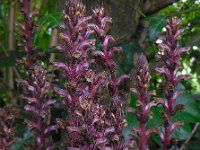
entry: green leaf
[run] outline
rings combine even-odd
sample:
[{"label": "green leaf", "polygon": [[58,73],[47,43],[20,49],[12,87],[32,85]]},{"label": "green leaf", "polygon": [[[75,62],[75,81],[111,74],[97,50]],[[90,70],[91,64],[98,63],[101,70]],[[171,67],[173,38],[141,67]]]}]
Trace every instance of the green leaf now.
[{"label": "green leaf", "polygon": [[184,93],[184,94],[181,95],[178,99],[176,103],[177,104],[184,104],[186,108],[185,110],[180,112],[180,111],[176,113],[175,117],[174,118],[175,122],[177,120],[183,120],[185,122],[191,123],[200,122],[200,106],[198,102],[196,102],[196,101],[192,95]]},{"label": "green leaf", "polygon": [[17,144],[15,144],[9,149],[12,150],[25,150],[24,145],[25,142],[32,142],[33,140],[32,136],[31,138],[31,133],[29,129],[27,129],[24,134],[23,137],[23,138],[16,137],[15,139],[16,143]]},{"label": "green leaf", "polygon": [[174,131],[172,135],[172,139],[173,138],[181,140],[184,140],[190,135],[191,131],[191,127],[190,123],[186,122],[185,122],[183,126],[179,127],[177,127]]},{"label": "green leaf", "polygon": [[134,52],[139,51],[140,49],[138,44],[136,43],[138,42],[132,41],[134,42],[127,43],[123,45],[122,44],[123,52],[123,56],[121,57],[124,57],[120,59],[118,66],[118,72],[121,74],[126,73],[132,69],[133,67],[133,56]]},{"label": "green leaf", "polygon": [[[129,134],[130,136],[132,127],[138,126],[139,124],[136,117],[133,113],[128,112],[126,115],[126,118],[128,125],[124,128],[123,133],[125,139],[128,140],[129,138]],[[131,94],[131,102],[129,106],[132,107],[136,108],[135,102],[136,104],[136,99],[135,95]]]},{"label": "green leaf", "polygon": [[152,43],[153,40],[155,43],[155,41],[162,30],[165,26],[166,24],[166,20],[165,16],[152,16],[154,17],[149,17],[144,20],[150,21],[149,22],[148,31],[148,35],[149,39]]},{"label": "green leaf", "polygon": [[2,55],[0,57],[0,67],[4,67],[7,66],[5,67],[14,66],[16,65],[16,60],[22,58],[23,55],[24,57],[25,53],[24,52],[20,52],[16,50],[12,50],[14,51],[8,51],[7,54],[8,52],[8,56]]},{"label": "green leaf", "polygon": [[49,13],[51,14],[46,14],[39,22],[40,27],[41,27],[35,34],[35,35],[33,39],[33,43],[37,45],[39,48],[46,49],[48,48],[49,41],[52,28],[56,27],[63,21],[63,17],[62,17],[61,13]]}]

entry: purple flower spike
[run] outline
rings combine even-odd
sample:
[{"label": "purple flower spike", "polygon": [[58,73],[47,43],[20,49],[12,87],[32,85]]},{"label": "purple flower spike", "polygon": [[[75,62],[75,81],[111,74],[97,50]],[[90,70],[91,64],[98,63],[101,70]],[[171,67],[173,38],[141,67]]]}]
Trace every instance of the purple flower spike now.
[{"label": "purple flower spike", "polygon": [[[188,52],[190,48],[186,47],[180,48],[178,44],[178,40],[183,30],[179,30],[178,27],[181,21],[180,20],[176,18],[171,18],[173,19],[168,20],[167,29],[166,35],[162,36],[161,39],[163,41],[162,44],[159,44],[160,49],[162,53],[157,54],[157,58],[162,60],[165,64],[165,65],[159,68],[156,68],[156,70],[159,74],[164,75],[165,79],[164,79],[167,84],[165,90],[165,96],[166,100],[161,98],[156,98],[157,102],[162,104],[162,105],[164,109],[164,124],[165,132],[163,133],[159,132],[160,137],[162,137],[161,140],[163,143],[163,150],[165,150],[169,149],[170,145],[171,135],[174,129],[178,126],[182,125],[184,123],[180,122],[177,122],[173,123],[172,120],[173,115],[175,114],[177,110],[181,110],[184,109],[184,105],[174,105],[178,97],[183,91],[181,90],[176,90],[176,87],[181,81],[190,77],[189,75],[178,75],[178,71],[180,70],[181,57],[181,53],[186,52]],[[157,132],[158,134],[158,129]]]},{"label": "purple flower spike", "polygon": [[24,108],[25,110],[30,112],[33,116],[32,120],[25,120],[25,121],[32,131],[32,135],[35,139],[35,148],[40,149],[44,149],[49,147],[47,140],[48,134],[52,131],[57,130],[57,125],[49,125],[50,111],[50,106],[54,104],[57,101],[53,100],[50,100],[46,99],[46,95],[48,90],[49,84],[46,80],[45,78],[46,74],[44,70],[40,67],[36,65],[35,64],[34,72],[32,72],[31,77],[31,83],[28,83],[24,80],[18,82],[20,83],[26,87],[27,91],[23,99],[25,99],[28,103]]},{"label": "purple flower spike", "polygon": [[93,14],[95,21],[96,19],[96,24],[94,24],[90,25],[90,29],[91,27],[95,32],[100,41],[100,43],[102,46],[102,50],[100,51],[96,51],[93,55],[99,56],[103,59],[108,71],[110,76],[110,79],[108,79],[108,84],[110,88],[111,86],[111,97],[110,108],[109,112],[111,112],[114,116],[114,120],[113,124],[115,128],[115,137],[118,137],[118,143],[116,142],[115,146],[114,144],[115,149],[122,148],[120,149],[125,149],[126,145],[122,141],[122,131],[125,124],[126,120],[124,120],[124,116],[122,108],[122,104],[120,98],[120,94],[119,87],[121,82],[125,79],[129,78],[129,76],[127,75],[122,75],[119,77],[117,77],[117,66],[113,59],[114,52],[117,52],[122,51],[122,47],[109,47],[109,43],[113,41],[114,41],[114,39],[111,35],[107,34],[108,32],[108,25],[112,22],[112,18],[111,18],[107,16],[103,7],[98,6],[93,10]]},{"label": "purple flower spike", "polygon": [[34,139],[34,143],[31,145],[36,149],[51,149],[53,145],[50,145],[49,134],[52,131],[57,130],[57,125],[50,125],[50,119],[51,115],[50,110],[51,106],[57,101],[53,100],[49,100],[47,97],[47,92],[49,88],[49,83],[46,78],[46,74],[45,70],[37,63],[36,55],[37,56],[36,52],[34,52],[35,47],[32,43],[32,38],[34,34],[33,29],[35,25],[35,24],[32,18],[33,15],[29,15],[33,13],[34,12],[30,12],[29,4],[29,0],[20,0],[21,5],[23,14],[24,15],[25,27],[23,32],[22,30],[22,35],[24,35],[25,42],[24,45],[25,45],[24,49],[27,55],[27,56],[26,60],[20,61],[24,66],[26,70],[28,75],[26,80],[20,80],[18,83],[23,85],[25,87],[24,92],[22,98],[26,100],[28,104],[23,108],[27,111],[31,113],[33,119],[29,120],[25,120],[26,123],[31,130],[32,136]]},{"label": "purple flower spike", "polygon": [[147,142],[150,136],[150,133],[153,131],[150,129],[146,129],[146,125],[150,117],[151,118],[152,118],[152,114],[150,111],[151,108],[157,105],[157,102],[155,101],[150,101],[150,96],[155,95],[155,91],[148,92],[149,83],[150,79],[149,66],[146,58],[144,54],[141,54],[138,60],[137,65],[137,82],[136,88],[131,88],[131,91],[135,93],[137,97],[137,105],[139,109],[138,110],[132,109],[134,108],[129,108],[128,111],[134,113],[137,117],[138,120],[140,124],[140,127],[138,128],[133,128],[133,131],[132,138],[134,141],[135,139],[140,150],[146,150],[148,149],[148,145]]},{"label": "purple flower spike", "polygon": [[[53,65],[58,69],[62,70],[64,73],[63,75],[67,81],[64,88],[55,87],[54,90],[63,100],[70,114],[68,118],[62,119],[58,119],[58,123],[60,127],[66,130],[68,134],[66,136],[68,140],[63,142],[65,147],[69,149],[93,150],[96,149],[108,150],[113,148],[117,150],[123,149],[127,144],[122,141],[123,137],[122,130],[126,122],[124,119],[119,93],[119,87],[122,80],[128,78],[127,74],[119,77],[116,76],[116,66],[113,60],[113,52],[117,52],[121,51],[121,48],[109,48],[109,44],[113,39],[111,35],[106,35],[107,31],[106,23],[111,22],[111,18],[105,16],[104,9],[102,8],[98,8],[94,10],[94,16],[98,18],[96,24],[91,24],[87,22],[93,17],[89,16],[86,16],[85,7],[79,0],[68,0],[65,7],[64,16],[65,19],[61,26],[64,30],[60,33],[60,37],[63,41],[62,45],[57,46],[58,50],[63,52],[66,58],[66,62],[54,62]],[[103,48],[102,51],[96,51],[96,43],[99,39]],[[102,65],[98,64],[96,55],[101,57],[105,63]],[[106,66],[106,70],[101,70],[101,66]],[[96,36],[96,39],[91,38]],[[107,92],[106,96],[103,94]]]}]

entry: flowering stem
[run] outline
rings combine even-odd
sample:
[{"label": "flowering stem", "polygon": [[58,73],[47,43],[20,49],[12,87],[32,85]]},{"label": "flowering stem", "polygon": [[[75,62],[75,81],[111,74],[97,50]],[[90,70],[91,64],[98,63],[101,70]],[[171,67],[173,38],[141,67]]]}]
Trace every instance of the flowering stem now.
[{"label": "flowering stem", "polygon": [[34,59],[33,61],[32,51],[33,47],[32,42],[32,35],[31,31],[32,33],[31,26],[31,19],[29,15],[30,14],[29,11],[29,3],[28,1],[30,0],[23,0],[23,4],[22,2],[23,7],[23,11],[25,22],[25,32],[24,30],[25,34],[26,44],[25,50],[27,53],[27,64],[26,66],[28,70],[31,69]]},{"label": "flowering stem", "polygon": [[[139,121],[140,127],[138,128],[133,128],[133,132],[132,139],[136,141],[140,150],[146,150],[148,149],[148,145],[147,142],[150,136],[151,130],[146,128],[146,125],[150,117],[151,118],[152,118],[152,114],[150,111],[151,107],[155,106],[158,104],[154,101],[150,101],[150,97],[153,95],[155,95],[155,91],[152,91],[148,92],[149,83],[150,79],[149,67],[148,62],[146,58],[143,54],[141,54],[138,60],[137,65],[137,77],[136,84],[137,84],[136,88],[130,88],[132,89],[130,90],[136,94],[137,100],[136,104],[139,108],[138,110],[132,109],[134,108],[129,108],[129,111],[133,113],[137,116],[137,120]],[[137,135],[134,134],[135,131]]]},{"label": "flowering stem", "polygon": [[178,71],[180,70],[181,53],[186,52],[188,52],[190,48],[186,47],[180,48],[178,44],[178,39],[183,31],[184,30],[178,30],[178,25],[179,25],[181,21],[180,20],[176,18],[171,18],[173,19],[168,20],[167,29],[166,35],[161,37],[161,40],[164,42],[160,44],[159,45],[162,52],[157,54],[157,58],[162,60],[165,64],[164,66],[160,68],[156,68],[156,70],[159,74],[164,75],[165,81],[166,81],[165,96],[166,100],[161,98],[157,98],[158,102],[162,104],[164,110],[164,114],[163,118],[165,130],[163,134],[160,130],[160,136],[161,140],[163,143],[163,150],[168,150],[170,146],[171,138],[171,136],[174,130],[177,126],[179,126],[183,125],[183,121],[174,122],[173,123],[172,118],[175,114],[177,110],[181,110],[184,109],[184,105],[179,104],[175,106],[175,103],[178,97],[183,91],[181,90],[176,90],[176,86],[184,79],[190,78],[189,77],[189,75],[178,75]]},{"label": "flowering stem", "polygon": [[29,6],[29,0],[22,0],[21,3],[23,15],[24,15],[25,25],[24,32],[23,30],[22,34],[24,37],[26,42],[24,48],[25,46],[25,51],[27,55],[27,57],[25,61],[21,61],[25,67],[28,73],[28,76],[26,80],[22,80],[18,81],[25,86],[26,90],[24,90],[23,100],[24,99],[29,103],[23,108],[27,111],[31,112],[32,118],[31,120],[25,120],[25,121],[31,130],[32,136],[33,136],[35,141],[34,145],[35,149],[41,150],[46,148],[49,149],[52,145],[46,142],[46,137],[48,136],[49,132],[57,129],[57,125],[49,125],[49,121],[48,120],[50,117],[50,106],[54,104],[57,101],[53,100],[48,100],[47,97],[47,92],[49,85],[49,83],[46,78],[46,72],[40,65],[36,63],[36,56],[34,56],[33,52],[35,48],[33,44],[32,43],[33,29],[35,25],[34,24],[30,15]]},{"label": "flowering stem", "polygon": [[[140,136],[140,143],[139,144],[140,150],[146,150],[147,148],[147,144],[146,131],[146,126],[145,128],[146,123],[144,122],[140,122],[140,131],[141,129],[140,133],[141,131]],[[144,115],[143,117],[145,117]]]}]

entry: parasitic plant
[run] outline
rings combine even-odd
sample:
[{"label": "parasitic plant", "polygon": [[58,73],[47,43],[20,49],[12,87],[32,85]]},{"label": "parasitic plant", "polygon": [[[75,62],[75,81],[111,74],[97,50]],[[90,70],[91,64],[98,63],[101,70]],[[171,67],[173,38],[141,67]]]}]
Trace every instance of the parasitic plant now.
[{"label": "parasitic plant", "polygon": [[64,99],[64,104],[68,106],[69,112],[69,116],[65,123],[63,119],[58,119],[58,124],[62,127],[67,128],[67,135],[69,139],[65,145],[66,149],[73,149],[77,148],[88,149],[94,149],[98,147],[104,147],[107,142],[106,136],[114,129],[108,127],[105,131],[103,127],[104,125],[105,112],[104,109],[101,105],[97,104],[98,94],[98,89],[105,81],[103,74],[97,74],[91,69],[91,65],[96,61],[91,57],[91,52],[95,49],[94,45],[95,43],[95,39],[90,39],[89,37],[94,31],[88,28],[88,21],[91,17],[85,15],[85,7],[80,1],[76,0],[67,1],[64,13],[64,21],[60,28],[64,29],[62,33],[60,33],[60,38],[64,41],[62,45],[56,47],[63,52],[66,58],[66,62],[55,62],[53,63],[56,68],[61,68],[64,73],[64,77],[68,80],[65,84],[65,89],[55,87],[55,91]]},{"label": "parasitic plant", "polygon": [[[62,45],[57,46],[58,49],[63,52],[66,58],[66,62],[55,62],[53,63],[56,68],[61,68],[64,73],[64,77],[68,80],[65,84],[65,89],[55,87],[55,91],[64,99],[64,104],[68,107],[69,115],[67,119],[58,119],[58,124],[67,130],[67,135],[69,140],[65,143],[65,147],[69,149],[82,149],[86,150],[101,149],[120,149],[124,146],[120,142],[122,139],[122,129],[125,123],[119,97],[118,87],[121,80],[128,77],[126,76],[116,77],[116,67],[112,59],[112,52],[117,51],[117,48],[112,48],[109,52],[108,47],[108,41],[113,38],[109,35],[104,34],[99,34],[98,25],[87,23],[92,17],[85,15],[85,7],[79,0],[70,0],[67,1],[64,13],[64,23],[60,25],[64,30],[60,34],[60,38],[64,41]],[[106,66],[112,75],[107,75],[106,71],[99,71],[94,66],[98,65],[94,56],[101,54],[105,55],[104,59]],[[95,51],[95,44],[96,40],[90,37],[90,35],[95,35],[101,39],[101,44],[103,44],[103,51]],[[110,86],[111,88],[112,100],[106,99],[102,92]],[[110,18],[103,16],[100,26],[104,28],[104,32],[107,32],[105,25]],[[94,10],[95,16],[97,15],[97,11],[101,11],[102,8]]]},{"label": "parasitic plant", "polygon": [[34,137],[35,141],[34,147],[37,149],[47,149],[51,148],[52,145],[50,145],[51,138],[48,138],[50,132],[55,130],[57,129],[57,125],[50,125],[50,116],[51,118],[50,111],[50,106],[54,104],[57,101],[47,99],[47,96],[49,84],[47,81],[45,76],[46,74],[45,70],[40,67],[39,65],[34,65],[34,70],[31,74],[31,78],[30,76],[32,82],[28,83],[28,81],[24,80],[18,81],[22,84],[25,85],[26,89],[27,89],[23,97],[28,103],[24,108],[27,111],[31,112],[31,118],[30,120],[26,119],[25,121],[28,126],[31,130],[32,136]]},{"label": "parasitic plant", "polygon": [[[26,72],[26,80],[18,80],[24,89],[22,98],[28,101],[24,108],[30,115],[29,119],[25,119],[25,122],[30,129],[34,142],[25,143],[27,149],[36,149],[41,150],[54,148],[51,131],[55,131],[58,127],[62,128],[65,132],[61,139],[61,148],[69,150],[127,150],[134,140],[140,150],[149,150],[148,141],[152,132],[158,133],[163,144],[163,149],[166,150],[170,148],[171,135],[176,127],[183,124],[181,121],[173,122],[173,117],[177,110],[182,110],[185,106],[175,103],[178,97],[183,91],[181,90],[176,90],[176,86],[184,79],[190,77],[187,75],[179,75],[178,72],[181,67],[181,53],[190,51],[188,47],[183,48],[179,48],[178,39],[183,30],[177,30],[181,20],[174,18],[169,20],[168,22],[166,35],[161,37],[162,42],[159,46],[161,51],[156,57],[164,62],[164,66],[156,69],[159,74],[164,75],[163,81],[165,81],[165,98],[155,98],[151,101],[151,97],[155,95],[155,91],[149,91],[150,77],[151,79],[148,62],[145,56],[142,53],[138,59],[137,66],[136,87],[130,90],[135,93],[137,100],[136,105],[138,109],[129,108],[128,111],[134,113],[139,123],[139,127],[133,127],[131,135],[131,140],[124,141],[123,132],[124,127],[127,123],[124,117],[123,104],[122,100],[125,92],[121,89],[121,82],[130,77],[125,74],[118,76],[117,71],[117,65],[114,60],[115,52],[122,52],[122,47],[112,47],[111,43],[114,39],[109,33],[109,26],[112,22],[112,18],[106,15],[104,7],[99,6],[93,9],[93,16],[86,16],[86,7],[78,0],[67,0],[64,12],[64,22],[60,25],[62,32],[58,35],[62,42],[56,49],[63,54],[64,59],[59,59],[52,63],[54,68],[62,71],[62,75],[60,81],[61,85],[55,85],[54,90],[61,98],[68,116],[64,118],[56,118],[57,124],[51,126],[51,106],[57,101],[49,99],[49,88],[50,84],[48,80],[46,71],[41,67],[41,63],[38,58],[39,54],[36,50],[36,46],[32,42],[36,25],[33,20],[36,15],[30,9],[30,0],[19,0],[24,17],[25,24],[21,26],[22,30],[21,34],[24,38],[23,43],[26,54],[26,59],[18,61]],[[5,106],[0,112],[0,149],[9,149],[14,142],[13,138],[14,134],[13,125],[8,123],[14,122],[15,118],[12,114],[15,110]],[[152,116],[151,108],[159,103],[162,105],[164,111],[163,120],[164,127],[162,131],[156,127],[147,128],[148,122]]]},{"label": "parasitic plant", "polygon": [[118,77],[117,74],[117,66],[113,59],[115,51],[116,52],[120,52],[122,51],[122,47],[112,47],[108,44],[113,41],[114,41],[114,38],[110,35],[108,33],[109,28],[108,28],[110,23],[112,23],[112,19],[108,16],[106,16],[105,9],[101,6],[99,6],[92,10],[94,11],[93,12],[94,18],[96,22],[95,24],[91,24],[91,26],[90,27],[94,29],[97,39],[99,39],[99,42],[102,48],[101,50],[93,52],[95,56],[99,56],[104,61],[105,69],[108,73],[107,78],[110,94],[109,111],[107,112],[113,114],[113,119],[112,123],[115,128],[114,136],[116,140],[114,141],[116,142],[115,149],[122,149],[126,147],[126,144],[121,141],[122,139],[122,133],[123,129],[126,124],[126,120],[124,118],[124,114],[122,108],[122,104],[120,96],[120,89],[119,87],[121,82],[125,79],[129,78],[129,76],[124,74]]},{"label": "parasitic plant", "polygon": [[32,19],[33,15],[33,12],[31,15],[29,8],[29,4],[30,6],[29,0],[18,0],[20,1],[21,11],[23,13],[24,17],[25,25],[21,24],[21,28],[22,32],[20,33],[21,35],[24,39],[25,43],[20,44],[24,46],[24,49],[27,55],[26,59],[27,59],[26,61],[22,60],[19,60],[18,64],[19,63],[24,65],[28,72],[29,74],[30,72],[30,70],[33,69],[34,64],[36,60],[36,56],[34,55],[35,45],[32,44],[32,37],[34,36],[34,32],[33,29],[36,25]]},{"label": "parasitic plant", "polygon": [[188,52],[190,48],[188,47],[179,47],[178,39],[183,31],[184,30],[179,30],[178,27],[181,21],[180,20],[176,18],[171,18],[173,19],[168,20],[166,28],[167,28],[166,35],[160,37],[160,38],[163,42],[159,45],[161,52],[157,54],[157,58],[162,60],[164,62],[164,66],[156,68],[156,71],[160,74],[164,76],[163,82],[166,82],[165,93],[165,99],[159,98],[157,98],[157,101],[162,104],[164,111],[163,122],[164,120],[164,132],[160,131],[157,130],[160,136],[161,140],[163,144],[163,150],[165,150],[169,149],[171,140],[171,136],[174,130],[177,126],[181,126],[183,123],[182,121],[174,122],[173,122],[172,118],[175,114],[177,110],[183,110],[185,106],[181,104],[174,105],[178,97],[183,91],[184,90],[176,90],[176,86],[184,79],[186,79],[190,77],[189,75],[179,75],[178,72],[180,70],[181,66],[181,53],[186,52]]},{"label": "parasitic plant", "polygon": [[19,80],[19,83],[25,86],[26,89],[24,90],[23,99],[24,99],[29,103],[23,108],[27,111],[31,112],[31,120],[25,120],[28,126],[31,130],[32,136],[34,137],[35,141],[34,145],[35,149],[47,149],[51,148],[50,141],[51,140],[48,136],[50,132],[57,129],[57,125],[50,125],[50,106],[54,104],[57,101],[53,100],[49,100],[47,96],[48,86],[49,88],[49,83],[46,78],[46,72],[36,61],[36,56],[35,47],[32,43],[32,38],[34,33],[33,30],[34,26],[35,28],[35,24],[32,20],[32,16],[30,12],[29,7],[30,4],[28,0],[21,0],[22,11],[24,15],[25,24],[24,29],[21,34],[24,36],[25,41],[24,48],[27,55],[26,60],[20,61],[18,62],[22,64],[23,64],[26,70],[28,75],[26,80]]},{"label": "parasitic plant", "polygon": [[155,95],[155,91],[149,91],[148,93],[148,89],[151,76],[150,75],[148,62],[144,54],[141,54],[139,58],[136,66],[137,66],[136,86],[136,88],[131,88],[131,91],[135,93],[137,98],[137,102],[138,110],[137,110],[133,108],[129,108],[128,111],[131,112],[136,115],[138,121],[140,125],[138,128],[134,127],[133,129],[132,140],[136,141],[137,145],[140,150],[147,150],[148,148],[148,143],[147,143],[150,136],[151,131],[152,132],[151,128],[149,129],[146,128],[147,123],[150,118],[152,118],[152,114],[150,110],[151,108],[152,107],[157,105],[158,104],[154,101],[150,101],[150,97],[154,95]]}]

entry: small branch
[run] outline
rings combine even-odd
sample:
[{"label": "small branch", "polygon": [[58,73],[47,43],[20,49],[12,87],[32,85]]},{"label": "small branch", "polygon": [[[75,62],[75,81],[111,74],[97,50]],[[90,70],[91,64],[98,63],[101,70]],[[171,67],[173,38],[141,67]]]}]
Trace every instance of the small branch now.
[{"label": "small branch", "polygon": [[[57,45],[58,41],[58,33],[57,29],[53,29],[52,32],[51,39],[50,40],[49,47],[52,47]],[[51,54],[50,58],[50,62],[53,62],[55,59],[55,54]]]},{"label": "small branch", "polygon": [[154,14],[155,13],[162,9],[163,9],[172,4],[173,4],[174,0],[160,0],[156,2],[155,2],[152,0],[146,0],[146,1],[143,8],[143,12],[144,14],[149,16],[150,15]]},{"label": "small branch", "polygon": [[188,135],[188,137],[184,143],[182,145],[179,150],[184,150],[185,148],[185,147],[191,139],[197,130],[200,123],[196,123],[190,135],[189,137]]}]

